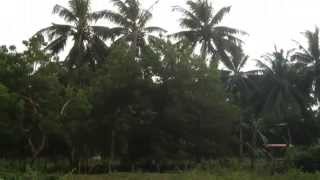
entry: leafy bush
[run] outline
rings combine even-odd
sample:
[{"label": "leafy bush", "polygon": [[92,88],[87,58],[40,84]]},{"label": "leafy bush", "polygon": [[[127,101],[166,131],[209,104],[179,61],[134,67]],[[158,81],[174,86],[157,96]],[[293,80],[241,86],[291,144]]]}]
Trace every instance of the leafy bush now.
[{"label": "leafy bush", "polygon": [[286,158],[287,162],[296,167],[305,171],[311,172],[320,171],[320,145],[314,145],[316,146],[304,147],[297,147],[291,148],[287,151]]}]

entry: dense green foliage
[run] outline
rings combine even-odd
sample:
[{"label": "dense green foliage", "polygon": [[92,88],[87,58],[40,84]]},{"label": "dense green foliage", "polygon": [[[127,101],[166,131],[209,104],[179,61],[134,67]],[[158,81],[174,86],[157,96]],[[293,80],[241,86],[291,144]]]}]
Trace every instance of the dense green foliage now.
[{"label": "dense green foliage", "polygon": [[[299,45],[298,49],[286,53],[282,50],[278,50],[265,56],[262,60],[257,60],[257,68],[253,71],[246,71],[245,65],[250,59],[241,48],[241,35],[247,34],[237,29],[218,25],[232,8],[226,7],[214,13],[212,4],[205,0],[187,1],[187,9],[176,6],[175,10],[182,12],[181,27],[186,30],[166,36],[166,32],[163,28],[147,25],[152,16],[151,11],[142,9],[139,0],[112,0],[117,11],[105,10],[91,13],[90,0],[70,0],[68,9],[57,4],[54,8],[54,13],[62,17],[68,25],[55,24],[38,32],[28,41],[24,41],[26,51],[18,52],[14,46],[0,48],[0,157],[6,159],[28,159],[32,162],[39,159],[45,159],[55,162],[68,160],[71,168],[83,166],[89,168],[89,160],[99,160],[111,169],[111,164],[124,165],[128,169],[133,168],[137,165],[147,164],[154,167],[172,162],[179,164],[190,164],[204,160],[240,156],[251,155],[253,165],[257,156],[264,152],[262,146],[268,143],[279,143],[299,145],[312,145],[318,143],[320,128],[318,121],[319,81],[318,72],[320,55],[318,29],[313,32],[306,32],[309,47]],[[58,53],[64,49],[69,38],[73,45],[66,58],[61,61]],[[114,27],[94,25],[100,19],[105,19],[118,26]],[[201,51],[196,50],[200,44]]]}]

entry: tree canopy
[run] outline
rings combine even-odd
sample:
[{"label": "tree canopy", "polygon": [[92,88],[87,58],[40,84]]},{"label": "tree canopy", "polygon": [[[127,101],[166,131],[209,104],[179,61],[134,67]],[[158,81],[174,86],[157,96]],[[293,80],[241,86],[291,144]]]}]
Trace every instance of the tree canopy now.
[{"label": "tree canopy", "polygon": [[[245,33],[237,29],[219,25],[224,17],[231,11],[231,7],[224,7],[216,11],[216,7],[207,0],[190,0],[186,2],[187,8],[180,6],[173,8],[182,14],[180,21],[181,31],[170,35],[160,27],[148,25],[152,17],[151,9],[143,9],[139,0],[111,0],[115,10],[91,11],[91,0],[70,0],[68,8],[58,5],[54,7],[53,12],[65,20],[66,24],[53,24],[49,27],[40,30],[28,40],[24,41],[25,50],[20,52],[13,46],[0,46],[0,158],[16,158],[36,160],[42,158],[68,160],[71,169],[99,156],[111,171],[114,164],[134,167],[139,164],[170,163],[200,162],[204,160],[238,156],[240,144],[240,156],[245,155],[254,158],[258,149],[269,142],[303,145],[316,144],[319,137],[319,62],[319,30],[304,32],[308,44],[304,45],[299,43],[296,49],[289,51],[277,49],[258,60],[252,60],[245,52],[241,35]],[[59,54],[69,42],[72,46],[66,58],[61,60]],[[247,65],[251,62],[256,62],[257,66],[249,71]],[[96,22],[101,19],[105,19],[103,26],[97,26]]]}]

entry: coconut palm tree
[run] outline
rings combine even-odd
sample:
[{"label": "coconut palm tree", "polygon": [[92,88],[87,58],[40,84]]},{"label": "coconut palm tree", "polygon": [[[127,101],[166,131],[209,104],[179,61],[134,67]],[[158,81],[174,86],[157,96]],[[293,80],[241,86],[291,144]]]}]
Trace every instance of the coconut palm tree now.
[{"label": "coconut palm tree", "polygon": [[306,97],[300,90],[299,84],[297,83],[297,79],[299,79],[296,69],[289,59],[291,50],[285,55],[283,50],[278,51],[277,48],[274,53],[264,56],[264,61],[257,60],[257,64],[261,69],[262,76],[262,80],[260,86],[260,94],[259,98],[255,98],[262,103],[261,110],[262,113],[270,115],[271,114],[277,119],[281,121],[285,119],[289,112],[292,112],[292,110],[296,110],[301,112],[305,107],[306,103]]},{"label": "coconut palm tree", "polygon": [[69,39],[73,40],[73,45],[70,51],[65,60],[65,61],[70,69],[76,68],[84,64],[89,64],[93,67],[100,61],[104,60],[105,54],[106,46],[103,40],[106,38],[109,30],[108,28],[100,26],[96,26],[90,25],[94,22],[98,20],[96,12],[90,12],[90,0],[69,0],[69,8],[64,7],[60,5],[56,5],[53,9],[53,13],[58,15],[65,20],[67,24],[56,24],[54,23],[50,26],[39,31],[36,35],[47,35],[50,42],[46,48],[54,54],[57,54],[62,51],[65,47]]},{"label": "coconut palm tree", "polygon": [[152,13],[148,10],[142,9],[139,0],[111,0],[118,11],[114,11],[104,10],[99,12],[97,18],[105,18],[119,26],[110,29],[110,33],[111,37],[117,41],[115,42],[127,42],[131,45],[131,49],[135,54],[135,56],[139,54],[139,50],[147,44],[147,38],[152,39],[157,39],[159,38],[152,33],[164,33],[167,31],[157,26],[147,26],[147,23],[152,19]]},{"label": "coconut palm tree", "polygon": [[[304,97],[299,90],[300,90],[295,81],[297,79],[297,75],[295,67],[289,60],[291,51],[286,53],[282,50],[278,51],[276,48],[274,52],[263,56],[263,60],[257,60],[258,69],[256,74],[252,78],[257,88],[256,88],[250,101],[250,106],[251,116],[249,124],[251,125],[252,137],[250,147],[252,151],[251,156],[251,167],[254,167],[256,155],[255,154],[257,147],[257,140],[259,135],[265,144],[266,138],[259,128],[265,129],[264,124],[270,121],[273,125],[285,122],[288,122],[288,117],[292,114],[299,115],[304,104],[303,101]],[[288,139],[288,143],[291,143],[291,139]]]},{"label": "coconut palm tree", "polygon": [[219,10],[214,14],[213,8],[212,4],[207,1],[209,0],[188,0],[187,4],[189,8],[187,9],[178,6],[173,9],[180,12],[184,15],[180,20],[180,26],[186,29],[171,35],[172,36],[181,40],[187,39],[192,45],[194,48],[197,44],[201,44],[201,55],[205,58],[208,54],[212,54],[215,59],[219,54],[224,54],[224,50],[230,47],[241,44],[241,40],[235,35],[240,34],[246,34],[239,30],[230,27],[219,25],[225,16],[225,15],[229,13],[232,7],[224,7]]},{"label": "coconut palm tree", "polygon": [[225,68],[221,70],[222,79],[225,84],[226,90],[231,93],[231,101],[241,107],[241,115],[239,118],[239,150],[239,154],[242,159],[243,153],[243,130],[244,122],[243,120],[246,115],[248,110],[246,108],[250,106],[250,102],[249,102],[251,94],[253,94],[253,89],[255,89],[254,82],[251,81],[251,76],[257,75],[257,71],[245,71],[243,70],[250,56],[245,55],[241,47],[234,46],[230,50],[230,54],[227,56],[225,56],[221,59],[225,67]]},{"label": "coconut palm tree", "polygon": [[298,67],[300,73],[304,75],[304,84],[307,91],[314,94],[318,102],[320,101],[320,58],[319,37],[319,29],[320,28],[316,27],[314,32],[310,31],[307,31],[303,34],[306,38],[308,45],[307,49],[299,43],[298,42],[299,47],[299,51],[295,53],[292,57],[292,58],[295,62],[297,67]]},{"label": "coconut palm tree", "polygon": [[235,101],[241,101],[241,99],[247,97],[245,96],[249,94],[253,87],[253,82],[250,82],[250,76],[253,75],[257,74],[257,70],[249,71],[244,71],[244,68],[248,62],[249,56],[245,55],[241,47],[233,46],[235,47],[233,47],[229,49],[230,53],[229,55],[224,57],[225,58],[221,58],[221,60],[225,68],[221,70],[223,80],[225,81],[226,89],[229,92],[238,97],[235,97]]}]

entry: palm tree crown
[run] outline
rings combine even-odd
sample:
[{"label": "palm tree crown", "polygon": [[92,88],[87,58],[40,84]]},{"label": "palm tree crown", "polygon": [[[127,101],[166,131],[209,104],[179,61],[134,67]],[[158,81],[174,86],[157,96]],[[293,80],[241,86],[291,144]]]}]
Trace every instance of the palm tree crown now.
[{"label": "palm tree crown", "polygon": [[248,62],[249,56],[245,55],[241,47],[234,47],[230,49],[230,55],[225,58],[221,59],[225,67],[222,71],[222,77],[226,83],[225,82],[227,91],[238,95],[236,96],[240,96],[236,98],[242,98],[247,95],[245,94],[250,94],[252,83],[250,83],[250,78],[248,78],[252,75],[256,75],[257,71],[244,71],[244,68],[247,62]]},{"label": "palm tree crown", "polygon": [[178,6],[173,9],[180,12],[184,15],[180,20],[180,26],[186,29],[171,36],[180,39],[186,39],[191,43],[194,48],[197,44],[201,44],[201,54],[204,58],[208,54],[212,53],[214,58],[221,53],[217,52],[222,52],[229,47],[240,44],[241,40],[234,35],[240,33],[245,34],[245,33],[236,29],[225,26],[220,26],[219,24],[223,19],[230,11],[232,7],[224,7],[215,14],[213,14],[213,6],[206,0],[198,0],[196,1],[188,0],[187,4],[189,8],[187,9]]},{"label": "palm tree crown", "polygon": [[74,68],[84,64],[89,60],[89,64],[93,66],[99,61],[103,59],[104,51],[106,47],[103,41],[103,37],[106,37],[106,33],[108,32],[108,28],[99,26],[91,26],[92,23],[97,20],[97,12],[90,12],[90,0],[69,0],[69,8],[64,7],[60,5],[56,5],[53,10],[53,13],[58,15],[65,20],[69,24],[57,24],[53,23],[52,26],[40,30],[37,34],[46,34],[50,42],[46,49],[50,51],[54,54],[61,52],[65,47],[69,38],[73,38],[72,39],[74,43],[68,55],[65,60],[69,68]]},{"label": "palm tree crown", "polygon": [[290,50],[286,56],[283,50],[279,51],[277,49],[274,53],[264,56],[264,62],[257,59],[258,65],[261,69],[262,75],[262,81],[263,87],[260,87],[262,92],[261,96],[263,100],[263,111],[268,112],[272,112],[274,116],[278,119],[282,119],[286,117],[290,111],[295,110],[303,110],[304,106],[304,95],[302,94],[296,81],[297,77],[296,70],[292,63],[291,64],[289,58]]},{"label": "palm tree crown", "polygon": [[159,38],[151,34],[155,32],[164,33],[167,31],[159,27],[153,26],[147,26],[147,23],[151,20],[152,16],[151,11],[142,9],[139,0],[111,0],[118,11],[112,11],[106,10],[98,12],[98,18],[104,17],[119,26],[112,28],[111,27],[109,35],[114,39],[117,38],[115,42],[130,42],[132,51],[136,51],[140,48],[146,45],[146,37],[155,39]]},{"label": "palm tree crown", "polygon": [[320,100],[320,58],[319,37],[319,29],[320,28],[316,27],[314,32],[310,31],[306,31],[304,34],[307,40],[308,46],[307,48],[303,47],[300,43],[299,46],[299,51],[295,53],[292,57],[292,59],[297,62],[296,63],[297,67],[299,67],[300,71],[300,73],[304,75],[305,80],[306,85],[309,90],[309,92],[313,93],[318,101]]}]

